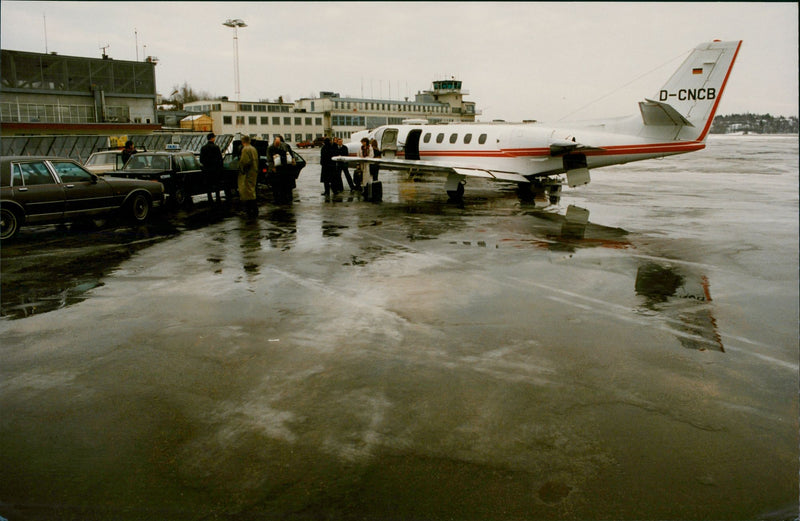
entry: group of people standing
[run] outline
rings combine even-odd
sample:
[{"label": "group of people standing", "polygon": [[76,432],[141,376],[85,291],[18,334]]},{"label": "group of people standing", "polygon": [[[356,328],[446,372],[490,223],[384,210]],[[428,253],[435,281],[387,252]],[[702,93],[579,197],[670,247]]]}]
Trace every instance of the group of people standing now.
[{"label": "group of people standing", "polygon": [[[267,149],[267,174],[276,203],[290,202],[295,184],[295,161],[290,148],[280,136],[276,136],[273,142]],[[250,136],[242,135],[239,153],[239,171],[237,186],[242,209],[248,218],[254,218],[259,214],[256,199],[256,187],[261,166],[258,152],[251,142]],[[208,198],[210,203],[214,202],[213,195],[216,191],[216,201],[220,204],[220,191],[225,191],[226,200],[230,200],[230,188],[225,181],[222,154],[215,142],[215,135],[210,132],[207,136],[207,143],[201,149],[199,158],[207,183]]]},{"label": "group of people standing", "polygon": [[324,137],[323,144],[320,153],[321,175],[320,182],[323,183],[324,189],[323,195],[327,197],[331,195],[331,192],[336,195],[344,191],[342,176],[344,174],[351,192],[356,189],[356,185],[351,177],[346,163],[336,162],[331,158],[342,155],[345,156],[349,155],[348,149],[343,143],[341,138],[336,138]]},{"label": "group of people standing", "polygon": [[[324,186],[323,196],[336,195],[344,191],[343,174],[351,192],[362,190],[363,175],[364,171],[361,165],[357,166],[352,178],[347,163],[332,160],[337,156],[349,156],[349,150],[341,138],[326,137],[320,153],[321,173],[321,181]],[[283,142],[282,136],[277,136],[267,150],[267,160],[268,178],[272,187],[276,203],[290,202],[295,184],[294,166],[295,162],[289,145]],[[258,150],[252,145],[250,136],[243,135],[241,139],[242,146],[239,152],[239,173],[237,186],[243,211],[248,218],[254,218],[259,214],[256,199],[256,187],[260,167]],[[210,132],[207,136],[207,142],[201,149],[199,158],[207,181],[207,193],[210,204],[214,202],[214,193],[216,193],[216,202],[221,203],[220,191],[224,191],[227,200],[231,199],[230,189],[225,182],[222,154],[215,142],[216,136]],[[377,141],[363,138],[357,156],[364,158],[377,158],[381,156]],[[373,181],[377,181],[379,165],[370,163],[369,171]]]},{"label": "group of people standing", "polygon": [[[323,195],[327,197],[341,193],[344,189],[342,178],[343,174],[349,186],[350,192],[362,190],[363,173],[362,164],[357,165],[353,178],[350,174],[347,163],[332,160],[337,156],[349,156],[349,149],[343,142],[342,138],[332,138],[326,137],[320,153],[321,173],[320,181],[324,187]],[[379,158],[381,155],[377,140],[370,141],[367,137],[361,139],[361,147],[358,153],[358,157],[367,158]],[[380,165],[370,163],[369,168],[372,179],[377,180]]]}]

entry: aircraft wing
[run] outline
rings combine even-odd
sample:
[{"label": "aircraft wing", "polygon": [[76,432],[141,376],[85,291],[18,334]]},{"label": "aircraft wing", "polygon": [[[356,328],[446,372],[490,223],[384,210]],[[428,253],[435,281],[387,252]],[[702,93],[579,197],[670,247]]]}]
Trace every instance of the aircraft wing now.
[{"label": "aircraft wing", "polygon": [[383,169],[425,173],[451,174],[452,173],[466,176],[475,177],[520,183],[530,183],[529,179],[515,172],[502,171],[468,166],[450,166],[439,163],[421,160],[370,158],[363,158],[343,156],[335,156],[332,160],[348,163],[362,163],[379,164]]},{"label": "aircraft wing", "polygon": [[561,140],[563,141],[555,141],[550,144],[550,155],[554,157],[565,155],[573,152],[590,151],[600,151],[604,150],[603,148],[586,145],[572,141]]}]

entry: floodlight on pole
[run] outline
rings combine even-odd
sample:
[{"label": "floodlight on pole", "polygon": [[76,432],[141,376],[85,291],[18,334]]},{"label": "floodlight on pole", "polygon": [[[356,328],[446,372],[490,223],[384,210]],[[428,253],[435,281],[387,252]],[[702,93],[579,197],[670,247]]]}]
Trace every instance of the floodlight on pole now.
[{"label": "floodlight on pole", "polygon": [[239,65],[238,52],[238,28],[247,26],[243,20],[239,19],[227,19],[222,25],[233,28],[234,30],[233,42],[234,52],[234,68],[235,84],[236,102],[240,101]]}]

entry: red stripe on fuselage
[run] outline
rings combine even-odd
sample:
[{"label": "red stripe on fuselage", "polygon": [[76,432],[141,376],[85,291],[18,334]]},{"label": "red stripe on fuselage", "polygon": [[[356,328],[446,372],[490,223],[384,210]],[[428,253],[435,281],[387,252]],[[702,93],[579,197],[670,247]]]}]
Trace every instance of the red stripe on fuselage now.
[{"label": "red stripe on fuselage", "polygon": [[[668,153],[688,152],[700,150],[705,148],[705,143],[698,141],[688,141],[686,142],[675,142],[628,145],[617,145],[602,147],[602,150],[595,150],[577,151],[588,156],[607,156],[637,154]],[[550,157],[550,150],[546,148],[527,148],[525,149],[475,150],[431,150],[419,152],[420,157],[480,157],[503,158],[530,157]]]}]

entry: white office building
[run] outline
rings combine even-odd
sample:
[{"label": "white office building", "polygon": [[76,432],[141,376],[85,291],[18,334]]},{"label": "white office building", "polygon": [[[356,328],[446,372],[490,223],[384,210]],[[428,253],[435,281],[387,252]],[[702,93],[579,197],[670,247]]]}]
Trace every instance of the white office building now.
[{"label": "white office building", "polygon": [[432,123],[472,121],[481,113],[475,109],[475,102],[463,101],[463,96],[469,93],[461,90],[461,81],[452,79],[433,82],[433,89],[416,93],[414,100],[373,99],[342,97],[333,92],[321,92],[318,98],[303,98],[293,103],[261,101],[257,102],[245,101],[240,102],[209,100],[188,103],[183,107],[187,111],[206,114],[213,119],[213,131],[218,134],[247,134],[256,139],[270,140],[280,133],[289,143],[312,141],[315,137],[330,136],[348,139],[353,132],[388,124],[399,124],[408,119],[424,119]]}]

